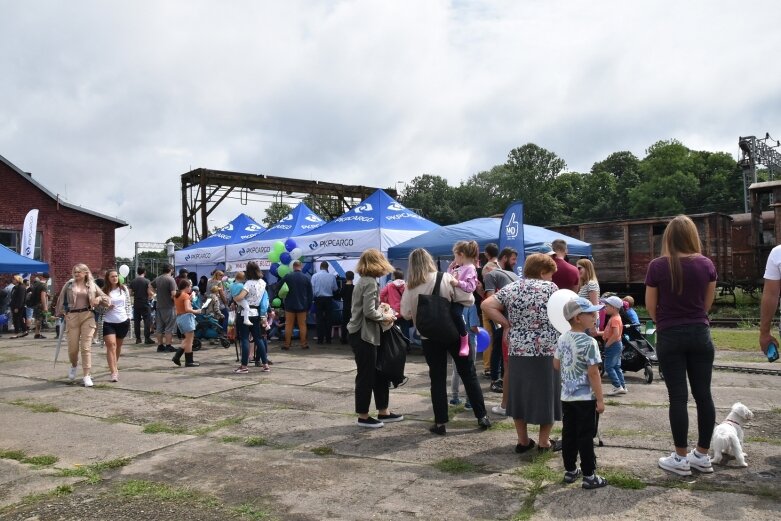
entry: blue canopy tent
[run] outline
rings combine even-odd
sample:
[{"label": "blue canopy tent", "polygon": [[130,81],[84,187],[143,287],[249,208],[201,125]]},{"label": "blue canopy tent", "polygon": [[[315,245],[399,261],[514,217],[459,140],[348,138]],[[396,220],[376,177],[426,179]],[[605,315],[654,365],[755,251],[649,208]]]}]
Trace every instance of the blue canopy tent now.
[{"label": "blue canopy tent", "polygon": [[224,268],[226,257],[226,246],[249,240],[255,237],[266,229],[243,212],[226,225],[204,239],[181,250],[175,251],[175,263],[177,268],[185,268],[191,272],[195,272],[201,275],[207,275],[217,268]]},{"label": "blue canopy tent", "polygon": [[[445,257],[452,256],[452,248],[454,243],[460,240],[475,240],[482,250],[489,243],[498,243],[501,223],[501,218],[479,218],[461,223],[441,227],[390,248],[388,252],[388,259],[402,259],[407,258],[413,249],[424,248],[434,257]],[[524,224],[524,242],[526,255],[539,251],[542,245],[561,238],[567,242],[569,254],[586,257],[591,256],[591,245],[574,238],[536,226]]]},{"label": "blue canopy tent", "polygon": [[235,244],[227,245],[226,250],[226,270],[232,272],[244,270],[247,262],[252,261],[258,262],[261,268],[265,269],[269,266],[268,255],[275,242],[294,238],[316,229],[325,224],[324,220],[310,209],[305,203],[301,202],[285,217],[265,231],[248,240]]},{"label": "blue canopy tent", "polygon": [[48,263],[38,261],[22,256],[0,244],[0,273],[41,273],[50,271]]},{"label": "blue canopy tent", "polygon": [[306,257],[332,257],[358,258],[367,248],[375,248],[385,253],[391,247],[439,227],[438,225],[416,214],[399,203],[382,190],[378,191],[341,216],[308,233],[296,238]]}]

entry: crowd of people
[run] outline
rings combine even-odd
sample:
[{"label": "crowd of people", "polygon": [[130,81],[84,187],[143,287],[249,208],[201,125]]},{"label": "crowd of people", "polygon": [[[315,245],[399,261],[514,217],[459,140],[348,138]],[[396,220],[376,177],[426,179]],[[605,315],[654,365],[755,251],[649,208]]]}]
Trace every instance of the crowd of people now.
[{"label": "crowd of people", "polygon": [[[453,248],[453,261],[443,274],[426,249],[414,249],[407,262],[407,278],[376,249],[365,250],[354,268],[340,282],[323,261],[313,277],[303,273],[301,261],[293,261],[291,271],[273,284],[267,283],[258,264],[252,261],[230,281],[220,269],[198,279],[183,270],[174,278],[171,266],[164,266],[160,275],[149,281],[143,266],[126,286],[114,269],[107,271],[100,286],[85,265],[78,263],[56,299],[55,316],[64,318],[70,364],[68,378],[75,381],[80,355],[83,386],[91,387],[91,348],[95,335],[102,336],[112,383],[119,381],[119,359],[132,322],[136,344],[157,344],[157,352],[173,353],[173,364],[196,367],[192,348],[198,315],[209,315],[225,328],[234,327],[241,349],[236,375],[250,373],[250,358],[263,373],[272,370],[267,341],[275,336],[288,351],[297,335],[301,349],[309,349],[307,315],[315,309],[317,344],[326,347],[335,337],[352,347],[356,366],[355,411],[359,428],[378,428],[405,418],[390,408],[390,379],[377,368],[377,351],[387,330],[398,325],[406,336],[419,326],[419,304],[426,295],[440,295],[450,310],[439,319],[456,330],[458,336],[421,336],[420,340],[428,371],[434,420],[429,430],[437,436],[446,436],[450,405],[460,404],[462,383],[466,409],[471,410],[481,430],[491,426],[476,363],[490,383],[487,390],[501,394],[501,402],[490,409],[494,414],[513,418],[516,434],[515,453],[562,451],[566,483],[582,478],[582,488],[599,488],[607,484],[596,472],[593,438],[598,414],[605,413],[604,396],[628,393],[621,366],[622,339],[624,324],[640,324],[631,298],[601,293],[594,265],[590,259],[569,260],[566,241],[558,240],[525,258],[521,277],[516,270],[518,252],[488,243],[481,253],[474,241],[458,241]],[[713,472],[707,453],[716,414],[710,390],[714,351],[707,314],[715,296],[716,272],[712,262],[702,254],[696,228],[690,219],[680,215],[669,223],[662,240],[662,255],[648,264],[645,305],[657,328],[657,354],[669,396],[669,418],[675,451],[657,462],[661,468],[676,473]],[[49,306],[45,275],[34,282],[30,301],[21,278],[15,277],[9,295],[16,336],[27,335],[28,326],[23,303],[31,301],[36,325]],[[563,334],[554,328],[546,305],[559,288],[577,293],[561,310],[571,329]],[[697,406],[698,440],[692,451],[688,447],[687,380]],[[477,361],[475,345],[480,326],[488,336],[488,346]],[[603,393],[598,365],[602,364],[613,389]],[[555,422],[563,422],[561,440],[551,436]],[[447,382],[449,360],[453,366],[449,401]],[[529,425],[539,426],[537,440],[530,438]],[[341,321],[335,314],[336,298],[342,301]],[[764,330],[763,349],[775,339]],[[173,347],[175,334],[183,338],[178,348]],[[371,414],[372,395],[377,414]]]}]

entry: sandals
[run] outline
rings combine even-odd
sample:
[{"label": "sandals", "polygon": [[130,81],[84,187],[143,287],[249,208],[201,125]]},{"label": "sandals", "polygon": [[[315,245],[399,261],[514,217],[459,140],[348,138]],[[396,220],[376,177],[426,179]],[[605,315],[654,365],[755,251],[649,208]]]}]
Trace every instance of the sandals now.
[{"label": "sandals", "polygon": [[545,447],[541,446],[538,446],[538,452],[542,453],[547,452],[557,452],[562,450],[562,444],[560,440],[550,439],[550,445]]},{"label": "sandals", "polygon": [[236,374],[248,374],[249,372],[248,368],[244,367],[239,367],[232,371]]},{"label": "sandals", "polygon": [[517,444],[515,448],[515,452],[519,454],[522,454],[527,452],[537,446],[536,442],[532,439],[530,439],[528,444],[527,445]]}]

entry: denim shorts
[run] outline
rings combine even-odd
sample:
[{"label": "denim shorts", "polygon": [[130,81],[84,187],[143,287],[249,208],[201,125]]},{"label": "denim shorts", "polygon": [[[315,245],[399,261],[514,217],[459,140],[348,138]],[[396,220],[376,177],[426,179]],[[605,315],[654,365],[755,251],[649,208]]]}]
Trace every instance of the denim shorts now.
[{"label": "denim shorts", "polygon": [[176,320],[176,324],[181,332],[184,334],[192,332],[196,329],[196,321],[193,313],[185,313],[177,316]]}]

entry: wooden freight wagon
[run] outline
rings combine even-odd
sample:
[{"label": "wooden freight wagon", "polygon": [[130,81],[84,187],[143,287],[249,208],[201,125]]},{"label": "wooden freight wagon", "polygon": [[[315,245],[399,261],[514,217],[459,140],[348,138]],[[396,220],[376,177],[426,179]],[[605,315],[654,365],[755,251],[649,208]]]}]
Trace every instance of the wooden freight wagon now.
[{"label": "wooden freight wagon", "polygon": [[[655,218],[578,224],[547,227],[550,229],[574,237],[591,244],[593,259],[602,292],[611,291],[622,295],[631,294],[642,303],[644,296],[644,281],[649,262],[661,254],[662,236],[666,226],[672,217]],[[720,281],[732,281],[731,223],[732,219],[729,215],[718,213],[706,213],[688,216],[696,223],[704,249],[703,253],[714,261]]]}]

